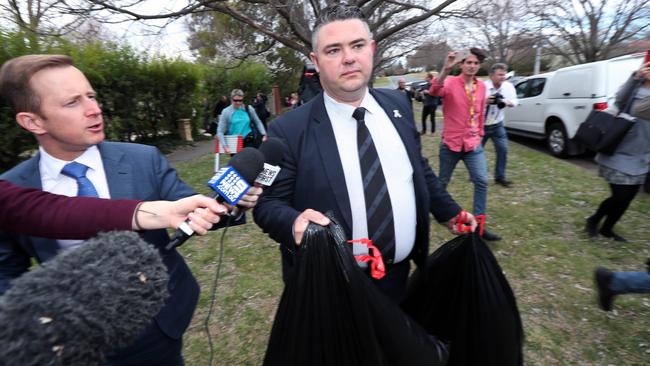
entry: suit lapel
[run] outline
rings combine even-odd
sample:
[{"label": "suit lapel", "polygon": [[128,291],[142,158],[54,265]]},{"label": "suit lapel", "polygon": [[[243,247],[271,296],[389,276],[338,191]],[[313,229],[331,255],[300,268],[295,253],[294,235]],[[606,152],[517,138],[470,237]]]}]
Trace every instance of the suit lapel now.
[{"label": "suit lapel", "polygon": [[315,101],[311,115],[314,127],[311,134],[318,147],[324,170],[342,216],[343,223],[349,233],[352,233],[352,217],[348,194],[346,186],[344,173],[339,154],[332,126],[325,107],[323,93],[321,93]]},{"label": "suit lapel", "polygon": [[20,175],[20,181],[16,182],[19,185],[24,187],[42,189],[42,184],[41,180],[39,164],[40,160],[40,152],[32,158],[29,159],[23,167]]},{"label": "suit lapel", "polygon": [[117,149],[109,143],[104,142],[98,145],[101,155],[111,199],[132,199],[134,196],[134,188],[135,180],[133,177],[132,166],[125,163],[125,157],[124,153]]}]

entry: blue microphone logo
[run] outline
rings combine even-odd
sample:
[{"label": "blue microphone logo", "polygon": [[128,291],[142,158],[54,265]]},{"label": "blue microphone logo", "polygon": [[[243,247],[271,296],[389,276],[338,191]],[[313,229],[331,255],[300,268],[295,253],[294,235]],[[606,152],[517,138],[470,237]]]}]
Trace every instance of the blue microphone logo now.
[{"label": "blue microphone logo", "polygon": [[237,203],[250,187],[250,186],[234,168],[230,167],[226,167],[219,170],[208,182],[208,186],[218,193],[220,195],[229,203],[234,206]]}]

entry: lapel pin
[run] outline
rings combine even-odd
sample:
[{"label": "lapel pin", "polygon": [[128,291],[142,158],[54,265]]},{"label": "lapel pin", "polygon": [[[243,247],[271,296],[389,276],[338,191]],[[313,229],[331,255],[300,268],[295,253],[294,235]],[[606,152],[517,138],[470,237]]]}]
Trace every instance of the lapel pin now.
[{"label": "lapel pin", "polygon": [[394,116],[394,118],[401,118],[402,116],[398,110],[393,110]]}]

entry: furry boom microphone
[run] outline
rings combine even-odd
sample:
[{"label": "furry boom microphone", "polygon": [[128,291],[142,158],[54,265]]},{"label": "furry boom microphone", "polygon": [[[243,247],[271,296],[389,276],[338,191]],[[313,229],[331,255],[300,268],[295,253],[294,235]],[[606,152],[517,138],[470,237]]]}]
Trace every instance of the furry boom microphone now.
[{"label": "furry boom microphone", "polygon": [[97,364],[103,360],[106,353],[116,348],[125,346],[135,340],[161,308],[168,295],[167,289],[168,275],[159,253],[154,247],[141,240],[137,234],[128,232],[110,232],[90,240],[80,248],[62,253],[50,261],[14,280],[11,288],[0,299],[0,365],[42,366],[47,365],[85,366]]}]

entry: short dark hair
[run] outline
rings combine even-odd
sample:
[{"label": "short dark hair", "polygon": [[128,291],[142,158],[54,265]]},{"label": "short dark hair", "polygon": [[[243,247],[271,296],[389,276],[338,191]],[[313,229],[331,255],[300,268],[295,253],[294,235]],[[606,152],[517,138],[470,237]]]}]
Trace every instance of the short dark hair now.
[{"label": "short dark hair", "polygon": [[498,70],[503,70],[507,72],[508,70],[508,65],[504,63],[495,63],[490,67],[489,74],[493,74]]},{"label": "short dark hair", "polygon": [[0,70],[0,94],[9,102],[15,113],[26,112],[40,113],[40,107],[41,101],[40,96],[31,88],[30,81],[35,74],[43,69],[61,67],[74,66],[74,62],[69,56],[61,55],[47,55],[37,54],[35,55],[27,55],[14,58],[5,62]]},{"label": "short dark hair", "polygon": [[470,53],[476,56],[480,63],[482,63],[487,57],[487,53],[481,49],[479,48],[473,47],[469,49]]},{"label": "short dark hair", "polygon": [[317,18],[312,31],[312,50],[316,51],[317,35],[321,27],[332,22],[355,19],[362,21],[368,30],[368,32],[372,38],[367,22],[366,18],[361,9],[357,6],[342,4],[334,4],[322,9],[318,17]]}]

